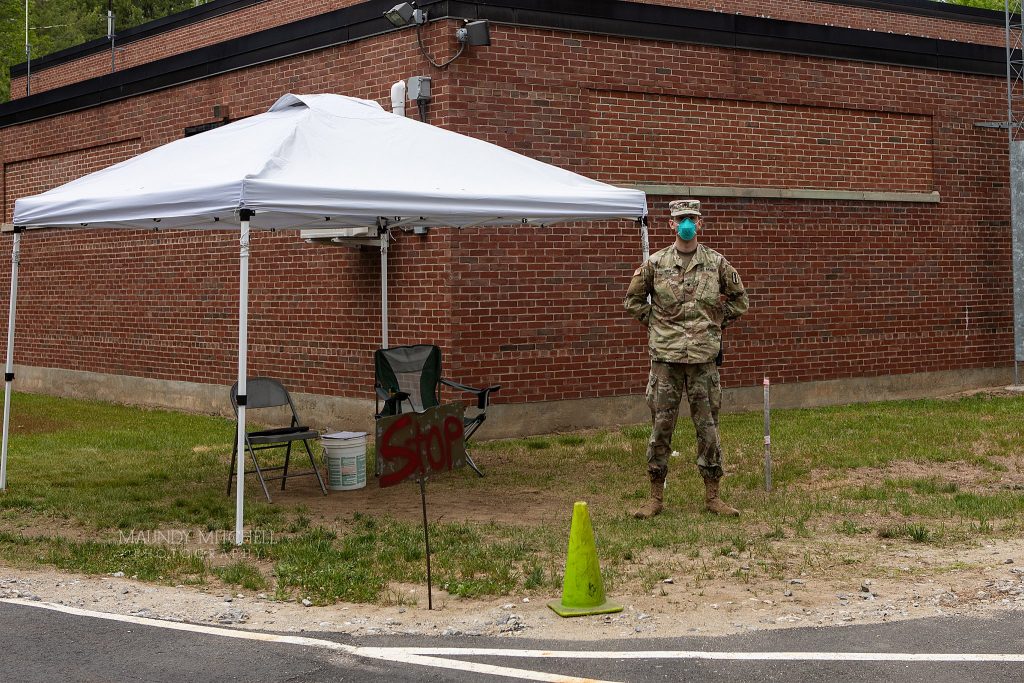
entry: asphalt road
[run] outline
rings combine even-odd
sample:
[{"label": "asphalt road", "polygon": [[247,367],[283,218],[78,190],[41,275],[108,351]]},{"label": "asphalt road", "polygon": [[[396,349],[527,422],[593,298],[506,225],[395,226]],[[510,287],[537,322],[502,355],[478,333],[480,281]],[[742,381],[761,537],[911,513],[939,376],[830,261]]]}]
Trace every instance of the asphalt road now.
[{"label": "asphalt road", "polygon": [[[62,613],[25,605],[0,602],[0,680],[11,683],[145,681],[152,683],[194,681],[310,681],[410,682],[447,681],[553,680],[550,674],[624,682],[683,681],[884,681],[946,683],[981,680],[987,683],[1018,683],[1024,679],[1024,662],[914,661],[839,661],[836,655],[826,654],[821,661],[766,661],[764,653],[832,653],[1024,654],[1024,612],[1005,612],[993,619],[935,618],[876,625],[780,630],[717,638],[698,637],[591,642],[541,641],[519,638],[458,638],[380,637],[356,639],[327,633],[291,634],[350,646],[347,651],[315,645],[254,641]],[[742,653],[747,659],[710,660],[667,656],[685,651]],[[595,654],[573,658],[519,657],[524,651],[556,650]],[[488,653],[432,654],[415,648],[503,649],[509,655]],[[513,668],[502,676],[487,671],[440,668],[438,662],[450,667],[480,666]],[[627,659],[628,653],[660,652],[662,656]],[[523,671],[549,674],[547,678],[530,677]]]}]

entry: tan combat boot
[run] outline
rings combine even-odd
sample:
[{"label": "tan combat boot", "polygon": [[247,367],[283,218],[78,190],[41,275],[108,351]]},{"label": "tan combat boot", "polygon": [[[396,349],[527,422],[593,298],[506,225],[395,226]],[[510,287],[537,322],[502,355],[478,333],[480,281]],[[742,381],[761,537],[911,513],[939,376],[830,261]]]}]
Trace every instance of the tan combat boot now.
[{"label": "tan combat boot", "polygon": [[647,505],[635,512],[634,517],[638,519],[646,519],[659,514],[663,511],[663,502],[666,477],[657,477],[652,476],[650,480],[651,492],[651,498]]},{"label": "tan combat boot", "polygon": [[726,516],[739,516],[740,512],[723,501],[719,496],[719,479],[705,479],[706,497],[706,510],[714,514]]}]

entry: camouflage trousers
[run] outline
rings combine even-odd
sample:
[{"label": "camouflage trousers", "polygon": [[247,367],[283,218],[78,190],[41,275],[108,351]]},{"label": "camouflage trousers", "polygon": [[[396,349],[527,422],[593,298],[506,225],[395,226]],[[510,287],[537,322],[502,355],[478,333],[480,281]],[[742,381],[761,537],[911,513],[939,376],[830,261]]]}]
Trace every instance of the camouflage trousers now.
[{"label": "camouflage trousers", "polygon": [[717,426],[722,394],[719,373],[714,362],[697,364],[652,362],[646,397],[652,415],[653,429],[647,453],[649,474],[658,479],[667,475],[669,459],[672,451],[671,443],[682,398],[685,394],[696,431],[697,453],[696,463],[704,479],[719,479],[723,476],[721,448]]}]

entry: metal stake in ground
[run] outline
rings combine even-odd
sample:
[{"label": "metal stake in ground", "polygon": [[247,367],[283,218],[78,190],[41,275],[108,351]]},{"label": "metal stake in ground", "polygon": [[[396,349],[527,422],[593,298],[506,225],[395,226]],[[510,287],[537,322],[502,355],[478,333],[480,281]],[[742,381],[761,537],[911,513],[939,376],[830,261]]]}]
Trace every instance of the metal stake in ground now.
[{"label": "metal stake in ground", "polygon": [[421,473],[419,479],[423,517],[423,524],[425,543],[426,563],[428,598],[428,610],[432,610],[432,586],[430,557],[431,553],[430,550],[426,504],[425,489],[425,482],[426,476]]},{"label": "metal stake in ground", "polygon": [[[380,417],[377,422],[375,447],[380,487],[385,488],[416,477],[419,482],[422,508],[426,559],[428,598],[428,609],[432,609],[432,583],[428,521],[426,504],[425,481],[428,473],[435,476],[464,466],[468,460],[465,449],[464,418],[464,406],[461,402],[428,408],[422,412],[401,412],[400,408],[395,407],[396,414]],[[405,401],[410,397],[396,387],[395,394]]]},{"label": "metal stake in ground", "polygon": [[771,492],[772,488],[772,472],[771,449],[770,424],[770,385],[769,378],[765,377],[763,381],[764,389],[764,457],[765,479],[765,487],[767,492]]}]

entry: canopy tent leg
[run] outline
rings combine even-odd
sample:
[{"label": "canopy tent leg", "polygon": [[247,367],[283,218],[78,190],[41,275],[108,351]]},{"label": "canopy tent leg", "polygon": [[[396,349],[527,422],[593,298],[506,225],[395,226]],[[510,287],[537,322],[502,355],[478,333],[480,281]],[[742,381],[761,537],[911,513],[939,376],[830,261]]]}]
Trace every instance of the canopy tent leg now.
[{"label": "canopy tent leg", "polygon": [[385,219],[379,217],[378,222],[378,227],[380,238],[381,262],[381,301],[382,311],[381,315],[382,339],[382,348],[386,349],[389,348],[388,332],[388,313],[387,280],[389,237]]},{"label": "canopy tent leg", "polygon": [[642,248],[643,262],[647,261],[650,255],[649,250],[649,237],[647,216],[643,216],[639,220],[641,235],[641,244]]},{"label": "canopy tent leg", "polygon": [[240,217],[240,277],[239,292],[238,383],[237,395],[238,417],[236,432],[236,445],[238,457],[238,475],[236,479],[236,510],[235,543],[241,546],[244,536],[244,492],[246,452],[245,443],[247,393],[246,385],[247,367],[247,316],[248,294],[248,266],[250,246],[250,219],[254,212],[248,209],[241,209],[239,213]]},{"label": "canopy tent leg", "polygon": [[12,252],[7,346],[6,351],[4,405],[2,444],[0,450],[0,491],[6,490],[10,412],[12,384],[14,379],[13,366],[13,356],[18,275],[22,226],[15,226]]}]

